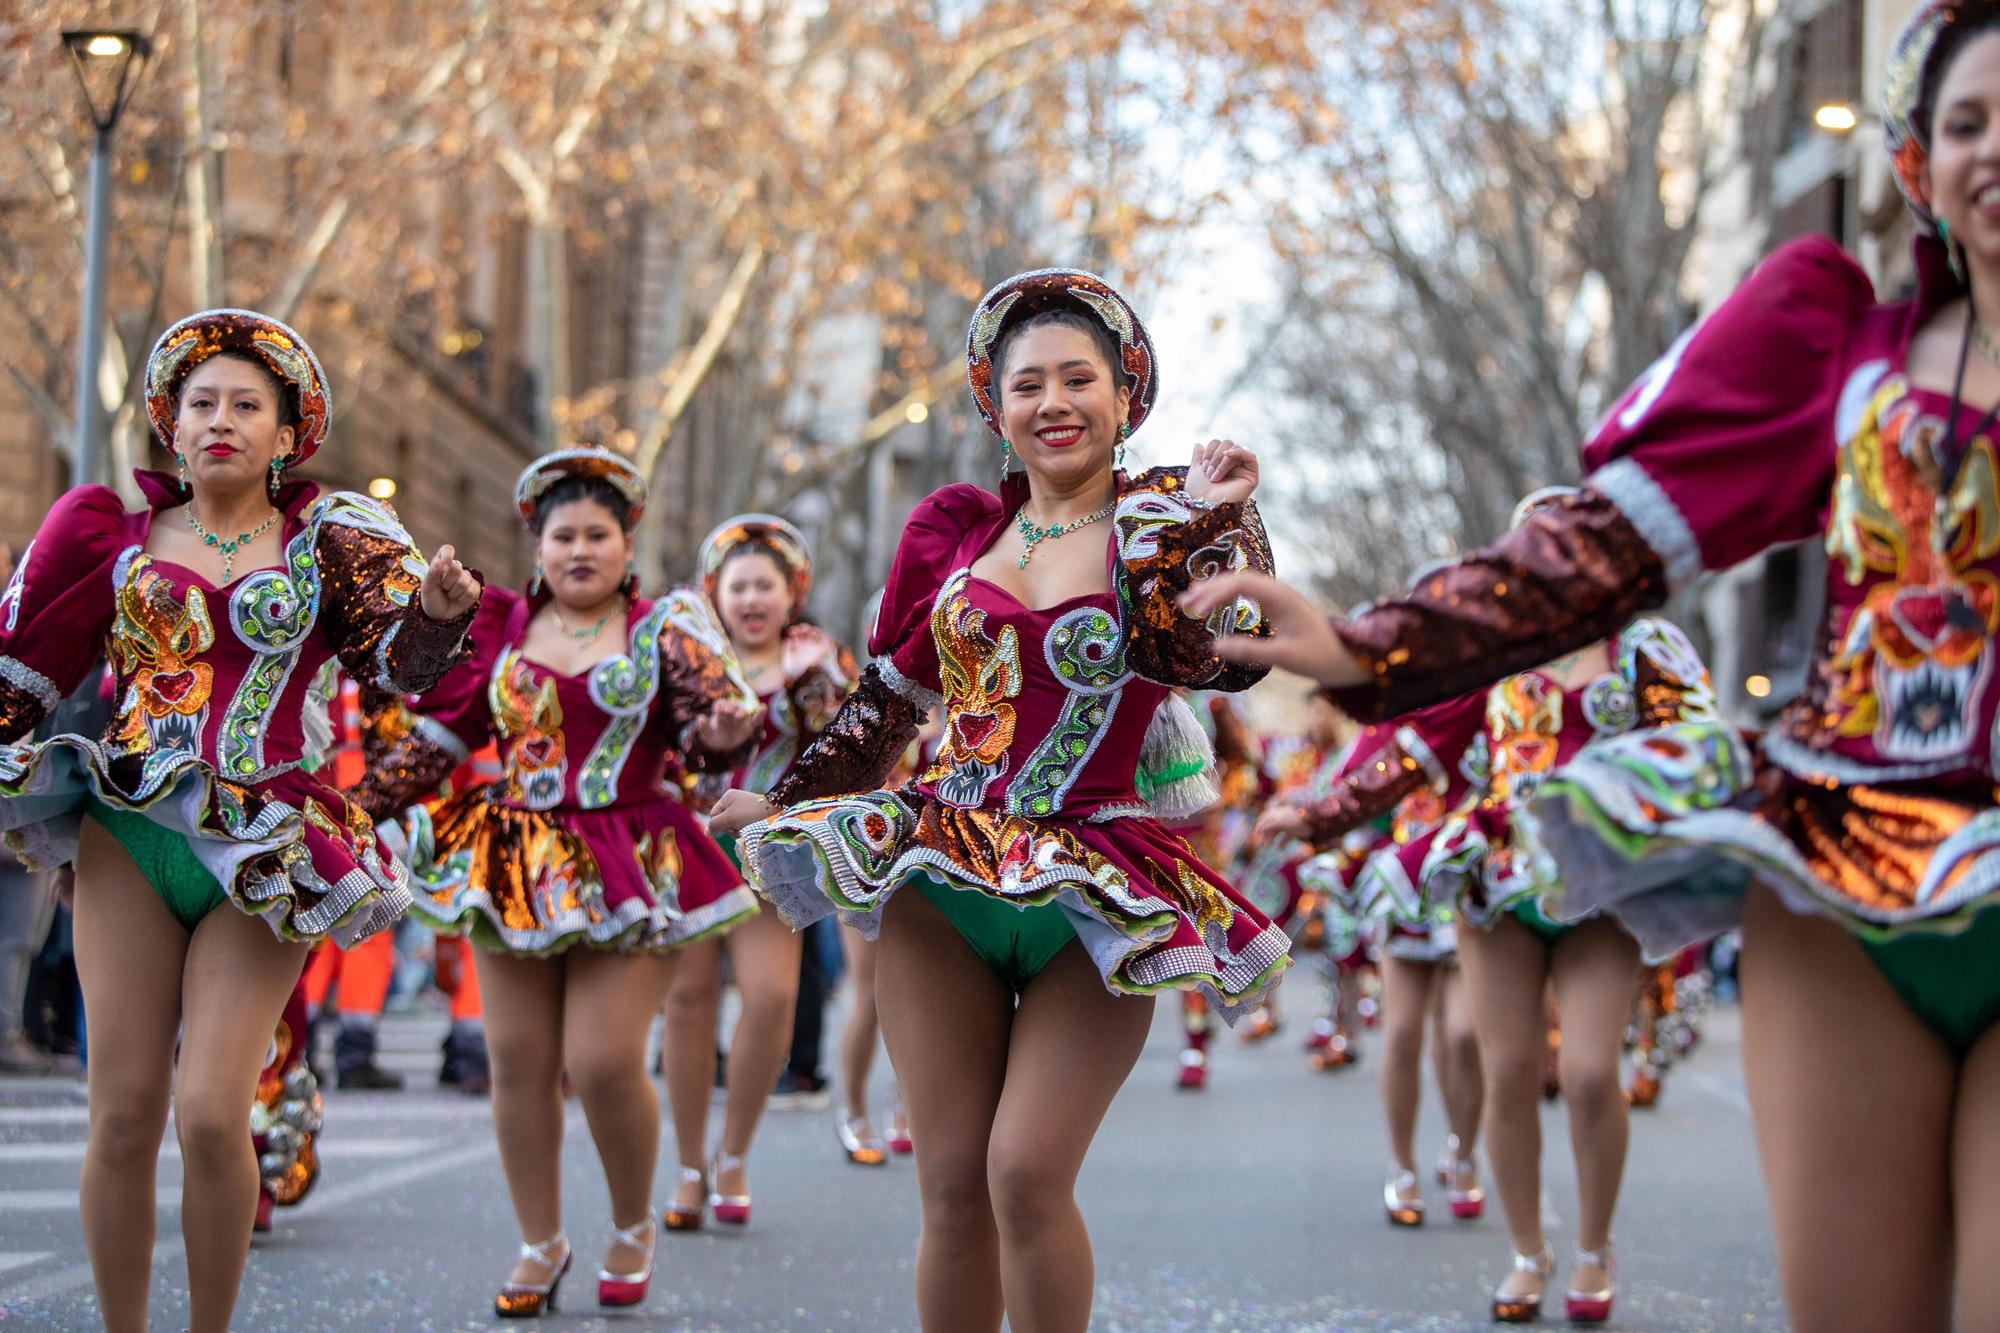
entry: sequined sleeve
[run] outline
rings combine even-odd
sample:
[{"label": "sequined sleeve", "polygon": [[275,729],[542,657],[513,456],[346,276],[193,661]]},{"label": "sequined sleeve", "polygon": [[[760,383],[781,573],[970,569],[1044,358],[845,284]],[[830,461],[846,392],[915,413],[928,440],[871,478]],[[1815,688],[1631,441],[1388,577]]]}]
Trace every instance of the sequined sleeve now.
[{"label": "sequined sleeve", "polygon": [[1851,260],[1826,238],[1808,238],[1780,248],[1725,302],[1679,340],[1622,398],[1584,447],[1587,482],[1582,496],[1544,510],[1494,546],[1421,579],[1415,591],[1336,628],[1374,683],[1339,693],[1342,706],[1360,717],[1378,717],[1512,674],[1618,632],[1637,612],[1656,607],[1706,571],[1725,569],[1770,547],[1819,536],[1848,415],[1862,412],[1887,361],[1850,366],[1856,337],[1892,311],[1874,305],[1869,280]]},{"label": "sequined sleeve", "polygon": [[57,501],[17,564],[0,602],[0,741],[12,742],[26,736],[99,665],[115,615],[113,574],[123,537],[125,513],[116,493],[101,485],[71,490]]},{"label": "sequined sleeve", "polygon": [[790,772],[767,795],[774,804],[784,808],[804,801],[879,788],[916,735],[924,714],[910,697],[886,681],[879,660],[862,672],[860,683],[833,719],[795,763]]},{"label": "sequined sleeve", "polygon": [[1114,519],[1121,572],[1121,595],[1127,609],[1126,663],[1138,676],[1172,686],[1230,691],[1245,690],[1266,675],[1269,668],[1226,664],[1211,651],[1214,640],[1224,634],[1268,635],[1259,606],[1241,598],[1200,620],[1183,613],[1178,598],[1196,583],[1223,571],[1273,572],[1271,550],[1254,501],[1209,504],[1186,493],[1186,468],[1157,468],[1129,483],[1118,499]]},{"label": "sequined sleeve", "polygon": [[1658,555],[1614,503],[1587,487],[1581,493],[1544,508],[1496,544],[1423,576],[1405,596],[1376,604],[1334,628],[1373,683],[1332,691],[1339,706],[1357,718],[1376,719],[1408,712],[1446,696],[1462,694],[1614,634],[1637,612],[1663,603],[1667,585]]},{"label": "sequined sleeve", "polygon": [[320,525],[316,546],[328,631],[344,669],[354,679],[394,693],[420,693],[436,684],[467,650],[467,631],[478,606],[450,621],[434,621],[422,609],[419,594],[427,563],[395,517],[378,503],[352,493],[336,492],[317,501],[312,519]]},{"label": "sequined sleeve", "polygon": [[714,750],[701,740],[695,723],[719,703],[732,702],[755,709],[758,698],[744,676],[725,633],[705,597],[688,589],[675,589],[657,603],[663,619],[656,641],[661,677],[656,719],[676,741],[689,769],[703,773],[727,773],[748,761],[757,740],[754,734],[742,744],[725,751]]},{"label": "sequined sleeve", "polygon": [[1484,692],[1473,692],[1430,706],[1399,720],[1367,729],[1329,795],[1306,805],[1308,840],[1322,848],[1377,818],[1390,814],[1404,798],[1426,787],[1448,802],[1463,794],[1465,780],[1458,758],[1482,731],[1487,711]]},{"label": "sequined sleeve", "polygon": [[431,796],[469,755],[467,747],[443,725],[410,709],[400,697],[376,695],[365,698],[361,740],[365,770],[360,781],[347,795],[378,823]]}]

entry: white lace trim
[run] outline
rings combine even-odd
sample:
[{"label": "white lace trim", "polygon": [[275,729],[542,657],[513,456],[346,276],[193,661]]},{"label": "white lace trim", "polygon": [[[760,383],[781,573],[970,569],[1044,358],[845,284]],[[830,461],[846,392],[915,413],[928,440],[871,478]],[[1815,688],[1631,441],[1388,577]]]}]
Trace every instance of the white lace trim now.
[{"label": "white lace trim", "polygon": [[908,678],[897,669],[886,654],[871,663],[886,686],[926,713],[939,707],[943,701],[941,693],[929,689]]},{"label": "white lace trim", "polygon": [[1449,789],[1449,776],[1444,766],[1432,749],[1414,729],[1408,726],[1398,727],[1395,734],[1396,743],[1425,770],[1432,790],[1441,795]]},{"label": "white lace trim", "polygon": [[1678,591],[1692,583],[1704,570],[1698,539],[1683,514],[1656,481],[1632,458],[1618,458],[1592,474],[1586,484],[1611,499],[1663,562],[1670,591]]}]

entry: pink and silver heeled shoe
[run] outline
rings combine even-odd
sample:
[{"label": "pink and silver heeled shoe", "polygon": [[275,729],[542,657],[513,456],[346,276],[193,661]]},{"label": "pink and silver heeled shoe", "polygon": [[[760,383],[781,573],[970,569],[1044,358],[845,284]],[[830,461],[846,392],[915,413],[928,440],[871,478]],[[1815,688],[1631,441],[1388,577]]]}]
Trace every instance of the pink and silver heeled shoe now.
[{"label": "pink and silver heeled shoe", "polygon": [[894,1155],[910,1155],[914,1153],[914,1140],[910,1129],[907,1111],[899,1098],[891,1104],[885,1137],[888,1148]]},{"label": "pink and silver heeled shoe", "polygon": [[680,1184],[695,1184],[697,1201],[691,1208],[674,1203],[663,1210],[662,1221],[668,1231],[690,1232],[701,1230],[704,1221],[707,1192],[707,1177],[703,1171],[695,1168],[682,1167],[680,1171]]},{"label": "pink and silver heeled shoe", "polygon": [[[521,1243],[518,1261],[532,1261],[541,1265],[550,1275],[548,1282],[538,1285],[508,1281],[494,1299],[494,1314],[501,1319],[537,1318],[546,1313],[554,1313],[557,1308],[557,1293],[561,1281],[571,1266],[572,1255],[565,1234],[560,1233],[540,1243]],[[561,1252],[560,1263],[554,1257],[558,1246]]]},{"label": "pink and silver heeled shoe", "polygon": [[1609,1241],[1598,1251],[1576,1250],[1572,1262],[1572,1278],[1579,1267],[1598,1267],[1604,1269],[1605,1279],[1601,1291],[1581,1292],[1572,1284],[1566,1292],[1565,1307],[1566,1318],[1574,1324],[1598,1324],[1610,1320],[1615,1295],[1615,1262],[1611,1245]]},{"label": "pink and silver heeled shoe", "polygon": [[[1454,1219],[1462,1221],[1478,1220],[1483,1214],[1484,1191],[1477,1181],[1477,1166],[1473,1156],[1454,1156],[1451,1162],[1447,1182],[1448,1205]],[[1467,1180],[1472,1182],[1461,1188],[1459,1182]]]},{"label": "pink and silver heeled shoe", "polygon": [[[750,1219],[752,1202],[750,1194],[724,1195],[711,1188],[708,1202],[717,1222],[737,1226],[747,1225]],[[710,1165],[710,1182],[718,1182],[724,1172],[744,1169],[747,1165],[746,1157],[726,1153],[718,1149]]]},{"label": "pink and silver heeled shoe", "polygon": [[1546,1243],[1538,1256],[1512,1254],[1511,1272],[1533,1275],[1537,1280],[1538,1286],[1532,1295],[1510,1295],[1503,1288],[1497,1288],[1492,1299],[1492,1318],[1497,1323],[1529,1323],[1539,1321],[1544,1291],[1552,1271],[1552,1258]]},{"label": "pink and silver heeled shoe", "polygon": [[639,1305],[645,1300],[654,1264],[657,1233],[650,1211],[639,1223],[614,1230],[613,1239],[635,1250],[643,1250],[646,1256],[644,1267],[637,1273],[621,1274],[600,1267],[598,1278],[598,1304],[607,1307],[626,1307]]},{"label": "pink and silver heeled shoe", "polygon": [[847,1160],[856,1165],[878,1166],[887,1165],[889,1153],[886,1144],[873,1134],[865,1118],[852,1116],[842,1112],[836,1117],[836,1133]]},{"label": "pink and silver heeled shoe", "polygon": [[1419,1190],[1418,1175],[1413,1171],[1404,1170],[1392,1164],[1383,1191],[1383,1203],[1389,1224],[1398,1227],[1414,1227],[1423,1225],[1425,1205],[1420,1193],[1413,1199],[1404,1197],[1406,1192]]}]

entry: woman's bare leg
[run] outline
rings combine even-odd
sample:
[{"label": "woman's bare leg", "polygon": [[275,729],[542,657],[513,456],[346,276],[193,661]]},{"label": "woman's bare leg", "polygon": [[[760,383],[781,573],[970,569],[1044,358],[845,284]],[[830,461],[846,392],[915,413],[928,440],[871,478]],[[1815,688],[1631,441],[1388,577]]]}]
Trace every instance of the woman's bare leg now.
[{"label": "woman's bare leg", "polygon": [[840,935],[847,958],[852,990],[850,1008],[840,1039],[840,1053],[842,1092],[847,1115],[865,1123],[868,1116],[867,1085],[874,1058],[879,1029],[875,980],[877,943],[866,940],[857,930],[842,928]]},{"label": "woman's bare leg", "polygon": [[1094,1263],[1086,1223],[1074,1197],[1075,1182],[1102,1119],[1139,1056],[1151,1024],[1153,998],[1111,995],[1080,942],[1067,946],[1023,992],[1009,1042],[1004,1086],[992,1126],[988,1158],[988,1188],[999,1233],[1001,1274],[1009,1327],[1016,1333],[1080,1333],[1088,1325],[1094,1285]]},{"label": "woman's bare leg", "polygon": [[[485,1003],[494,1129],[522,1242],[536,1245],[562,1232],[560,1189],[564,1117],[562,1091],[565,975],[572,956],[539,959],[475,950],[479,982]],[[547,1265],[532,1259],[520,1259],[509,1281],[538,1287],[554,1277]]]},{"label": "woman's bare leg", "polygon": [[1742,964],[1743,1063],[1772,1216],[1783,1290],[1792,1327],[1799,1333],[1857,1329],[1896,1329],[1901,1333],[1940,1333],[1950,1327],[1953,1241],[1950,1160],[1957,1065],[1947,1047],[1915,1016],[1844,928],[1829,920],[1793,914],[1760,885],[1746,903]]},{"label": "woman's bare leg", "polygon": [[[1539,937],[1510,917],[1501,917],[1489,931],[1465,925],[1459,935],[1460,959],[1473,1008],[1485,1086],[1485,1126],[1489,1159],[1514,1251],[1524,1255],[1539,1255],[1544,1245],[1540,1206],[1541,1133],[1539,1107],[1546,1048],[1545,983],[1550,951]],[[1510,1272],[1501,1287],[1510,1295],[1531,1295],[1535,1285],[1521,1274]]]},{"label": "woman's bare leg", "polygon": [[[662,1062],[678,1162],[682,1168],[704,1173],[707,1168],[707,1123],[717,1064],[717,1031],[721,984],[721,938],[709,938],[681,948],[675,975],[670,982],[664,1013]],[[705,1206],[705,1196],[698,1183],[675,1183],[674,1206],[693,1211]]]},{"label": "woman's bare leg", "polygon": [[2000,1025],[1995,1025],[1976,1041],[1962,1063],[1950,1135],[1960,1327],[1967,1329],[2000,1328]]},{"label": "woman's bare leg", "polygon": [[[1625,1163],[1629,1136],[1628,1111],[1619,1075],[1623,1038],[1637,983],[1639,950],[1633,938],[1609,918],[1596,918],[1580,925],[1557,941],[1552,952],[1553,979],[1564,1030],[1559,1059],[1579,1194],[1576,1245],[1581,1251],[1600,1251],[1608,1240]],[[1601,1292],[1609,1279],[1602,1270],[1586,1264],[1569,1274],[1572,1287],[1579,1292]]]},{"label": "woman's bare leg", "polygon": [[278,940],[267,923],[226,904],[209,912],[192,933],[185,960],[180,1048],[175,1078],[175,1126],[183,1161],[181,1222],[188,1263],[191,1330],[227,1332],[248,1253],[258,1190],[258,1166],[246,1119],[277,1023],[310,951],[308,944]]},{"label": "woman's bare leg", "polygon": [[[661,1124],[659,1103],[644,1061],[652,1017],[662,1008],[676,960],[670,955],[599,953],[579,949],[568,954],[563,1002],[563,1059],[579,1097],[606,1178],[614,1228],[631,1228],[650,1219]],[[602,1266],[615,1274],[635,1274],[646,1269],[647,1250],[614,1240]]]},{"label": "woman's bare leg", "polygon": [[[124,849],[95,820],[85,819],[79,857],[74,919],[76,964],[91,1024],[88,1075],[89,1136],[81,1174],[80,1209],[104,1327],[112,1333],[145,1329],[155,1239],[157,1158],[167,1124],[188,932],[162,903]],[[237,1133],[247,1141],[247,1122],[239,1115]]]},{"label": "woman's bare leg", "polygon": [[1414,1135],[1421,1101],[1423,1037],[1430,1014],[1435,965],[1386,955],[1381,960],[1383,991],[1381,1049],[1381,1068],[1377,1079],[1389,1137],[1391,1159],[1400,1170],[1416,1173]]},{"label": "woman's bare leg", "polygon": [[1436,1041],[1441,1094],[1451,1132],[1458,1139],[1461,1156],[1471,1158],[1478,1142],[1484,1098],[1482,1067],[1470,996],[1461,967],[1443,964],[1440,968],[1438,1009],[1441,1029]]},{"label": "woman's bare leg", "polygon": [[[748,1154],[757,1126],[788,1054],[798,990],[802,937],[790,930],[774,912],[763,911],[725,936],[741,1004],[741,1013],[729,1046],[727,1078],[728,1088],[720,1147],[723,1153],[740,1158]],[[748,1194],[747,1172],[740,1168],[720,1173],[712,1188],[722,1195]]]},{"label": "woman's bare leg", "polygon": [[915,1138],[923,1224],[917,1258],[917,1310],[925,1333],[998,1333],[1003,1312],[999,1241],[987,1184],[991,1129],[1007,1071],[1009,1033],[1014,1019],[1014,996],[941,914],[913,888],[895,893],[886,910],[877,961],[877,984],[884,1039],[896,1069]]}]

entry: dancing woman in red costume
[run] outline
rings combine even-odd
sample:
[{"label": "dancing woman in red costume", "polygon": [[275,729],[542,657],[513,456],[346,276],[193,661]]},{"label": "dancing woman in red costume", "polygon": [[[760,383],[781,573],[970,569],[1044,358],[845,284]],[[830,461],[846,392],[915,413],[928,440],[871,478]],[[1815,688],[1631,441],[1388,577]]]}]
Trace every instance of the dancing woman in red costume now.
[{"label": "dancing woman in red costume", "polygon": [[[967,345],[974,402],[1010,461],[1000,495],[967,484],[944,488],[917,507],[904,532],[869,648],[876,656],[840,715],[769,798],[733,792],[717,810],[716,827],[744,826],[743,859],[754,883],[795,926],[835,911],[882,942],[878,980],[883,1028],[911,1112],[924,1206],[916,1305],[926,1328],[998,1329],[1003,1316],[1021,1333],[1084,1328],[1091,1305],[1094,1264],[1073,1184],[1098,1125],[1141,1051],[1158,991],[1205,986],[1231,1018],[1253,1006],[1287,962],[1285,935],[1235,895],[1161,822],[1214,799],[1199,771],[1167,781],[1205,739],[1173,686],[1245,688],[1263,673],[1221,669],[1211,648],[1221,634],[1260,632],[1255,606],[1234,604],[1200,620],[1183,615],[1174,595],[1225,569],[1269,568],[1269,553],[1253,503],[1255,458],[1227,441],[1198,447],[1193,466],[1126,476],[1114,464],[1122,437],[1144,421],[1158,387],[1151,343],[1129,304],[1098,278],[1073,270],[1042,270],[1002,282],[977,307]],[[940,694],[948,723],[938,761],[901,791],[876,789]]]},{"label": "dancing woman in red costume", "polygon": [[297,332],[254,312],[216,309],[181,320],[154,347],[146,373],[148,415],[180,474],[137,473],[147,508],[128,514],[109,487],[81,486],[57,502],[0,600],[0,737],[21,738],[108,655],[117,682],[112,721],[102,737],[71,735],[0,748],[0,825],[29,858],[54,865],[77,859],[76,956],[91,1024],[90,1132],[80,1204],[104,1322],[109,1330],[143,1329],[152,1268],[155,1166],[171,1096],[185,1170],[182,1203],[192,1329],[226,1330],[241,1279],[258,1192],[258,1162],[243,1125],[278,1022],[314,939],[356,940],[392,924],[410,904],[406,870],[378,845],[370,819],[302,764],[328,742],[322,674],[341,668],[400,692],[429,688],[459,653],[480,589],[446,547],[427,565],[391,512],[363,496],[329,493],[287,475],[323,444],[331,406],[322,369]]},{"label": "dancing woman in red costume", "polygon": [[[1655,957],[1743,921],[1744,1063],[1791,1322],[1804,1333],[1848,1328],[1949,1329],[2000,1327],[2000,817],[1996,807],[1994,627],[2000,623],[2000,470],[1992,432],[2000,407],[2000,218],[1986,192],[2000,176],[2000,6],[1989,0],[1926,0],[1895,43],[1885,87],[1885,125],[1898,182],[1919,219],[1914,296],[1882,305],[1861,270],[1828,240],[1784,246],[1623,398],[1587,446],[1585,488],[1404,598],[1332,627],[1296,596],[1262,580],[1228,580],[1198,591],[1191,607],[1247,594],[1262,596],[1279,632],[1243,654],[1307,669],[1369,710],[1395,709],[1585,645],[1698,578],[1778,544],[1819,538],[1829,554],[1827,631],[1815,639],[1806,693],[1758,742],[1750,792],[1730,800],[1738,755],[1688,736],[1669,751],[1636,734],[1534,802],[1544,841],[1573,887],[1591,884],[1595,899],[1551,901],[1559,914],[1611,907]],[[1688,873],[1719,856],[1755,877],[1746,894]]]}]

